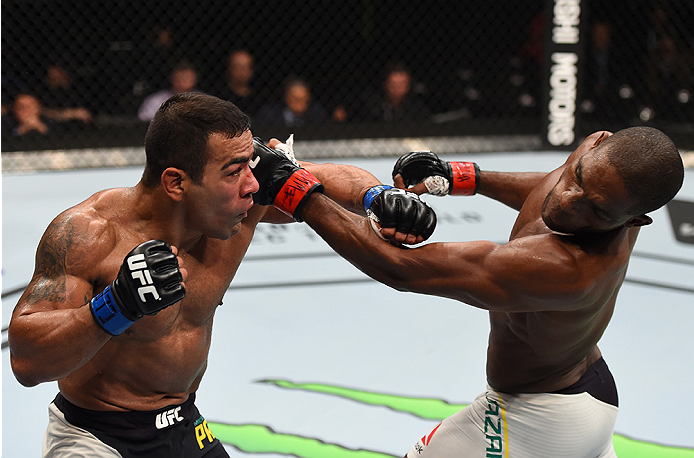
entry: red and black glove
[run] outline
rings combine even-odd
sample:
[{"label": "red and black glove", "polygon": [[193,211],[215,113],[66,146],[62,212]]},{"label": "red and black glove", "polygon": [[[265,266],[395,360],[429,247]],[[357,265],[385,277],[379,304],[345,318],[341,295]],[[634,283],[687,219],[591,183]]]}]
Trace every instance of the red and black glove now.
[{"label": "red and black glove", "polygon": [[301,223],[301,208],[310,194],[317,191],[324,192],[324,188],[321,182],[309,172],[298,164],[294,158],[280,150],[276,150],[268,147],[258,138],[254,138],[254,154],[251,167],[254,175],[261,188],[253,196],[255,203],[261,205],[272,205]]},{"label": "red and black glove", "polygon": [[397,161],[393,169],[392,176],[401,175],[405,184],[408,188],[419,183],[424,182],[430,194],[441,196],[446,194],[453,195],[474,195],[479,182],[480,170],[476,163],[470,162],[450,162],[441,160],[437,155],[429,151],[414,151],[401,156]]}]

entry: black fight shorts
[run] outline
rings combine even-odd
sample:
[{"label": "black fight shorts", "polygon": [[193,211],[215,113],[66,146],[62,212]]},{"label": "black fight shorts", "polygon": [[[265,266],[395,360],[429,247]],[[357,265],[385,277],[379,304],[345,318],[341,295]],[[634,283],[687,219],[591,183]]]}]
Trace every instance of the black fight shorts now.
[{"label": "black fight shorts", "polygon": [[222,444],[211,432],[206,421],[194,404],[196,394],[192,394],[182,405],[174,405],[153,411],[108,412],[83,409],[69,402],[59,393],[54,401],[55,406],[64,414],[65,420],[74,426],[88,431],[101,441],[116,450],[125,458],[147,457],[152,458],[229,458]]}]

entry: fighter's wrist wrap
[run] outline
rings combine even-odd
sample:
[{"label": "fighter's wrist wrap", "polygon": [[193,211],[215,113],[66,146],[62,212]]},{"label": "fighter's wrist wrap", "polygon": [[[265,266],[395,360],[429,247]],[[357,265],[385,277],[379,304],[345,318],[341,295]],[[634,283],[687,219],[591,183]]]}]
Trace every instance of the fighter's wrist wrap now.
[{"label": "fighter's wrist wrap", "polygon": [[93,298],[90,303],[90,309],[94,318],[98,325],[111,335],[119,335],[129,327],[134,324],[135,320],[125,316],[122,310],[118,305],[110,284],[100,293]]},{"label": "fighter's wrist wrap", "polygon": [[300,168],[293,173],[282,186],[274,200],[273,205],[281,211],[299,222],[303,221],[301,218],[301,209],[306,202],[305,198],[310,194],[316,191],[323,192],[324,188],[321,182],[306,169]]},{"label": "fighter's wrist wrap", "polygon": [[364,208],[367,212],[370,209],[371,205],[376,197],[383,191],[388,189],[392,189],[394,187],[387,185],[379,185],[371,187],[367,190],[364,196],[363,201]]},{"label": "fighter's wrist wrap", "polygon": [[464,162],[452,161],[449,162],[451,169],[451,180],[449,194],[452,195],[458,195],[469,196],[475,194],[479,182],[480,170],[477,164],[472,162]]}]

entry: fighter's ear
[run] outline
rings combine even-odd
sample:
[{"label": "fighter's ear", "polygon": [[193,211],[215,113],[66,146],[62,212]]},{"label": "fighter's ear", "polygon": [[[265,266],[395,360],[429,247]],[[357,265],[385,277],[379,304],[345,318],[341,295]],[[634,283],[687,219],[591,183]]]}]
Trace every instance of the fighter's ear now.
[{"label": "fighter's ear", "polygon": [[610,136],[612,135],[612,133],[608,131],[602,131],[600,135],[595,141],[592,147],[593,148],[597,147],[600,144]]},{"label": "fighter's ear", "polygon": [[649,216],[645,215],[640,215],[635,217],[634,217],[627,221],[624,225],[626,227],[639,227],[648,225],[652,223],[654,221]]},{"label": "fighter's ear", "polygon": [[167,195],[177,202],[181,200],[190,180],[186,173],[182,170],[174,167],[169,167],[162,172],[161,181],[162,186]]}]

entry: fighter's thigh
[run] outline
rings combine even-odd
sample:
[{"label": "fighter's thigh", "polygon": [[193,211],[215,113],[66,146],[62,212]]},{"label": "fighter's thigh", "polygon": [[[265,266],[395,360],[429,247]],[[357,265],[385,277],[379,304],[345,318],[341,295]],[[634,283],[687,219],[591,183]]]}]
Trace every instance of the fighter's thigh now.
[{"label": "fighter's thigh", "polygon": [[482,428],[470,421],[469,412],[465,409],[444,420],[431,431],[421,438],[407,454],[405,458],[459,458],[463,456],[484,456],[488,447],[486,438]]}]

